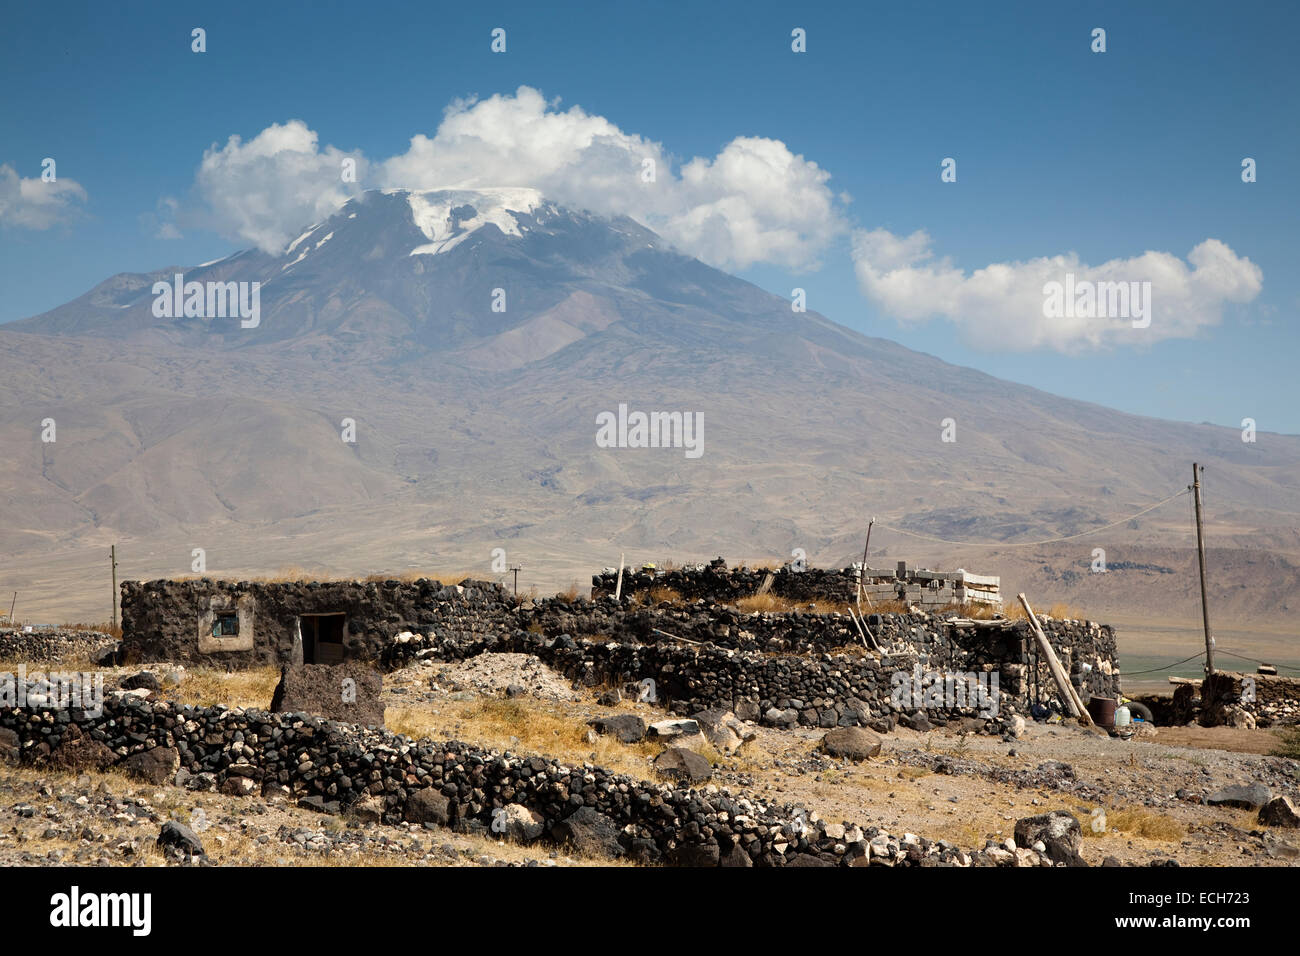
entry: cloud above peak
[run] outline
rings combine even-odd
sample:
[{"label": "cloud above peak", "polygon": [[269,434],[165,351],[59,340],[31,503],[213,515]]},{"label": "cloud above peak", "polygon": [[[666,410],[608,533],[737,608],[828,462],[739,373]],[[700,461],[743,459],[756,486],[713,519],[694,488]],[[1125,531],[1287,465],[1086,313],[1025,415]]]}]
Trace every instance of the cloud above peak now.
[{"label": "cloud above peak", "polygon": [[854,265],[861,292],[885,313],[905,324],[921,323],[939,316],[952,322],[968,345],[985,351],[1051,349],[1062,352],[1097,350],[1116,345],[1144,345],[1167,339],[1191,337],[1221,321],[1226,304],[1249,302],[1262,288],[1262,270],[1218,239],[1208,238],[1194,247],[1185,261],[1168,252],[1148,251],[1136,257],[1112,259],[1094,266],[1083,262],[1073,253],[991,264],[967,273],[945,258],[935,258],[930,235],[921,230],[904,237],[880,229],[855,231],[852,242]]},{"label": "cloud above peak", "polygon": [[[815,267],[830,241],[847,231],[842,201],[830,190],[828,173],[775,139],[737,136],[714,157],[696,157],[678,164],[663,146],[576,106],[564,110],[531,87],[522,86],[513,94],[452,102],[434,134],[416,133],[403,154],[377,160],[319,143],[317,134],[299,119],[271,126],[245,142],[237,135],[205,152],[197,177],[197,187],[210,212],[212,226],[225,235],[277,253],[308,223],[321,220],[364,189],[377,187],[423,189],[522,186],[537,188],[551,201],[605,215],[628,215],[655,230],[683,251],[721,268],[740,269],[759,263],[802,269]],[[355,182],[346,182],[340,172],[346,158],[355,162]]]}]

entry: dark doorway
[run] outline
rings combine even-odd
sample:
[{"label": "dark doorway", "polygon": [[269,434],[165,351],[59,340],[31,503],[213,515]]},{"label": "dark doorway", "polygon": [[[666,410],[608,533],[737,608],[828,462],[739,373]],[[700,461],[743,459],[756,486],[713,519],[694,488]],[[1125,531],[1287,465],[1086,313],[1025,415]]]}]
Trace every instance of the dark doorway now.
[{"label": "dark doorway", "polygon": [[346,631],[346,615],[342,612],[301,615],[301,629],[303,641],[303,663],[324,664],[338,664],[344,660],[344,638]]}]

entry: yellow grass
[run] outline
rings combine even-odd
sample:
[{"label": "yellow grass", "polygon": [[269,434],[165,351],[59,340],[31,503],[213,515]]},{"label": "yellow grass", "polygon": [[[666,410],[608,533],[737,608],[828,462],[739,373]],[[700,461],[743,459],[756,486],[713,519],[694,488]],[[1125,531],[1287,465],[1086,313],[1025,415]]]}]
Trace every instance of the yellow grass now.
[{"label": "yellow grass", "polygon": [[732,606],[743,613],[767,612],[765,613],[789,613],[797,611],[817,614],[848,613],[849,605],[836,602],[798,602],[769,593],[760,595],[753,595],[738,599]]},{"label": "yellow grass", "polygon": [[665,603],[674,604],[674,605],[683,603],[683,597],[679,592],[672,588],[664,586],[658,586],[650,589],[645,598],[645,603],[655,605]]},{"label": "yellow grass", "polygon": [[486,698],[465,702],[449,701],[439,702],[437,715],[427,708],[408,706],[387,708],[386,725],[390,731],[418,739],[446,739],[453,737],[485,748],[533,754],[575,763],[589,761],[640,779],[649,779],[650,762],[663,748],[651,743],[623,744],[610,736],[597,736],[595,742],[588,742],[589,727],[585,723],[536,702],[525,704],[516,700]]},{"label": "yellow grass", "polygon": [[180,703],[206,707],[221,704],[231,708],[242,707],[269,708],[275,688],[279,679],[279,669],[273,665],[228,672],[206,668],[199,668],[184,671],[185,676],[175,694]]},{"label": "yellow grass", "polygon": [[580,593],[580,584],[575,579],[566,590],[556,592],[555,597],[567,602],[571,602],[576,601]]}]

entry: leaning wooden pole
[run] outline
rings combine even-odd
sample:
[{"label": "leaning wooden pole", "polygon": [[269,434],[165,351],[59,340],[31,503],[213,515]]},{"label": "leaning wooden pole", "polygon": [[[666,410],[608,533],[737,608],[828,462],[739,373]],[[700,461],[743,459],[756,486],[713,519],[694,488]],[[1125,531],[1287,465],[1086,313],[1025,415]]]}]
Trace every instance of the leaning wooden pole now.
[{"label": "leaning wooden pole", "polygon": [[1093,722],[1083,705],[1081,700],[1070,683],[1059,661],[1024,594],[1020,593],[1017,598],[1023,606],[1027,614],[1041,652],[1048,664],[1049,668],[1067,707],[1076,718],[1086,726],[1092,726]]}]

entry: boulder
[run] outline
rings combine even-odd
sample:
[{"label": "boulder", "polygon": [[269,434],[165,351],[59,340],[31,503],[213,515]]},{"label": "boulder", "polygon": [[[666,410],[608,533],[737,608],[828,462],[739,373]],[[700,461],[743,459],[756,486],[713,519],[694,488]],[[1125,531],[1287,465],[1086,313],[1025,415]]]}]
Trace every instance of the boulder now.
[{"label": "boulder", "polygon": [[161,684],[156,675],[147,671],[142,671],[123,680],[120,685],[123,690],[131,690],[144,689],[154,692],[161,690]]},{"label": "boulder", "polygon": [[756,738],[756,731],[742,721],[733,713],[722,708],[713,708],[696,713],[693,717],[709,744],[722,753],[732,754],[745,743]]},{"label": "boulder", "polygon": [[155,844],[163,849],[164,855],[177,855],[189,860],[195,856],[203,856],[205,852],[201,841],[196,833],[189,827],[177,821],[169,821],[164,823]]},{"label": "boulder", "polygon": [[551,835],[559,843],[572,847],[574,851],[588,857],[620,857],[625,851],[619,840],[620,828],[613,820],[590,807],[583,806],[568,817],[554,825]]},{"label": "boulder", "polygon": [[720,854],[719,866],[726,868],[751,868],[753,863],[749,855],[739,843],[734,843],[730,849]]},{"label": "boulder", "polygon": [[655,722],[649,725],[649,733],[654,736],[662,738],[672,738],[682,736],[692,736],[700,733],[699,723],[692,719],[676,719]]},{"label": "boulder", "polygon": [[1278,796],[1265,804],[1259,809],[1258,821],[1261,825],[1268,826],[1296,828],[1300,826],[1300,813],[1290,798],[1286,796]]},{"label": "boulder", "polygon": [[274,692],[270,708],[273,713],[283,712],[315,714],[334,720],[379,728],[384,726],[384,707],[381,701],[382,677],[373,667],[356,661],[335,665],[304,664],[283,666],[279,683]]},{"label": "boulder", "polygon": [[720,862],[720,847],[715,843],[708,844],[681,844],[667,852],[666,859],[670,865],[686,867],[718,867]]},{"label": "boulder", "polygon": [[78,725],[70,724],[57,747],[49,755],[49,765],[55,769],[75,772],[88,771],[102,771],[116,762],[117,756],[107,745],[82,732]]},{"label": "boulder", "polygon": [[131,776],[154,785],[161,785],[172,781],[180,767],[180,754],[175,748],[165,747],[156,747],[152,749],[131,755],[123,763],[123,769]]},{"label": "boulder", "polygon": [[238,796],[249,796],[260,789],[259,784],[252,778],[241,776],[228,776],[226,780],[221,783],[220,792],[227,795]]},{"label": "boulder", "polygon": [[640,716],[628,713],[597,718],[589,722],[599,734],[614,737],[621,742],[627,744],[635,743],[643,740],[646,734],[646,723]]},{"label": "boulder", "polygon": [[654,767],[657,773],[668,779],[688,783],[699,783],[708,780],[712,775],[712,768],[708,760],[699,754],[682,748],[671,747],[664,750],[654,761]]},{"label": "boulder", "polygon": [[379,797],[371,795],[358,800],[348,808],[347,814],[360,823],[377,823],[381,822],[385,809],[384,801]]},{"label": "boulder", "polygon": [[818,748],[834,757],[860,761],[876,756],[881,752],[883,741],[878,735],[871,731],[860,727],[844,727],[830,730],[822,738]]},{"label": "boulder", "polygon": [[1206,797],[1205,804],[1213,806],[1224,806],[1256,810],[1268,803],[1273,795],[1267,786],[1257,783],[1228,786]]},{"label": "boulder", "polygon": [[408,797],[404,810],[404,821],[425,825],[447,826],[451,816],[449,799],[436,789],[426,788],[414,792]]},{"label": "boulder", "polygon": [[340,803],[336,800],[327,800],[323,797],[319,795],[310,795],[299,800],[299,805],[316,812],[327,814],[338,814],[340,811]]},{"label": "boulder", "polygon": [[1053,863],[1063,863],[1069,866],[1084,866],[1088,865],[1079,853],[1082,842],[1082,828],[1077,818],[1065,811],[1053,811],[1021,819],[1017,821],[1014,832],[1014,845],[1018,847],[1029,847],[1041,842],[1045,849],[1045,854]]},{"label": "boulder", "polygon": [[493,834],[518,843],[529,843],[539,838],[545,830],[545,820],[542,815],[520,804],[513,803],[494,810],[491,828]]}]

